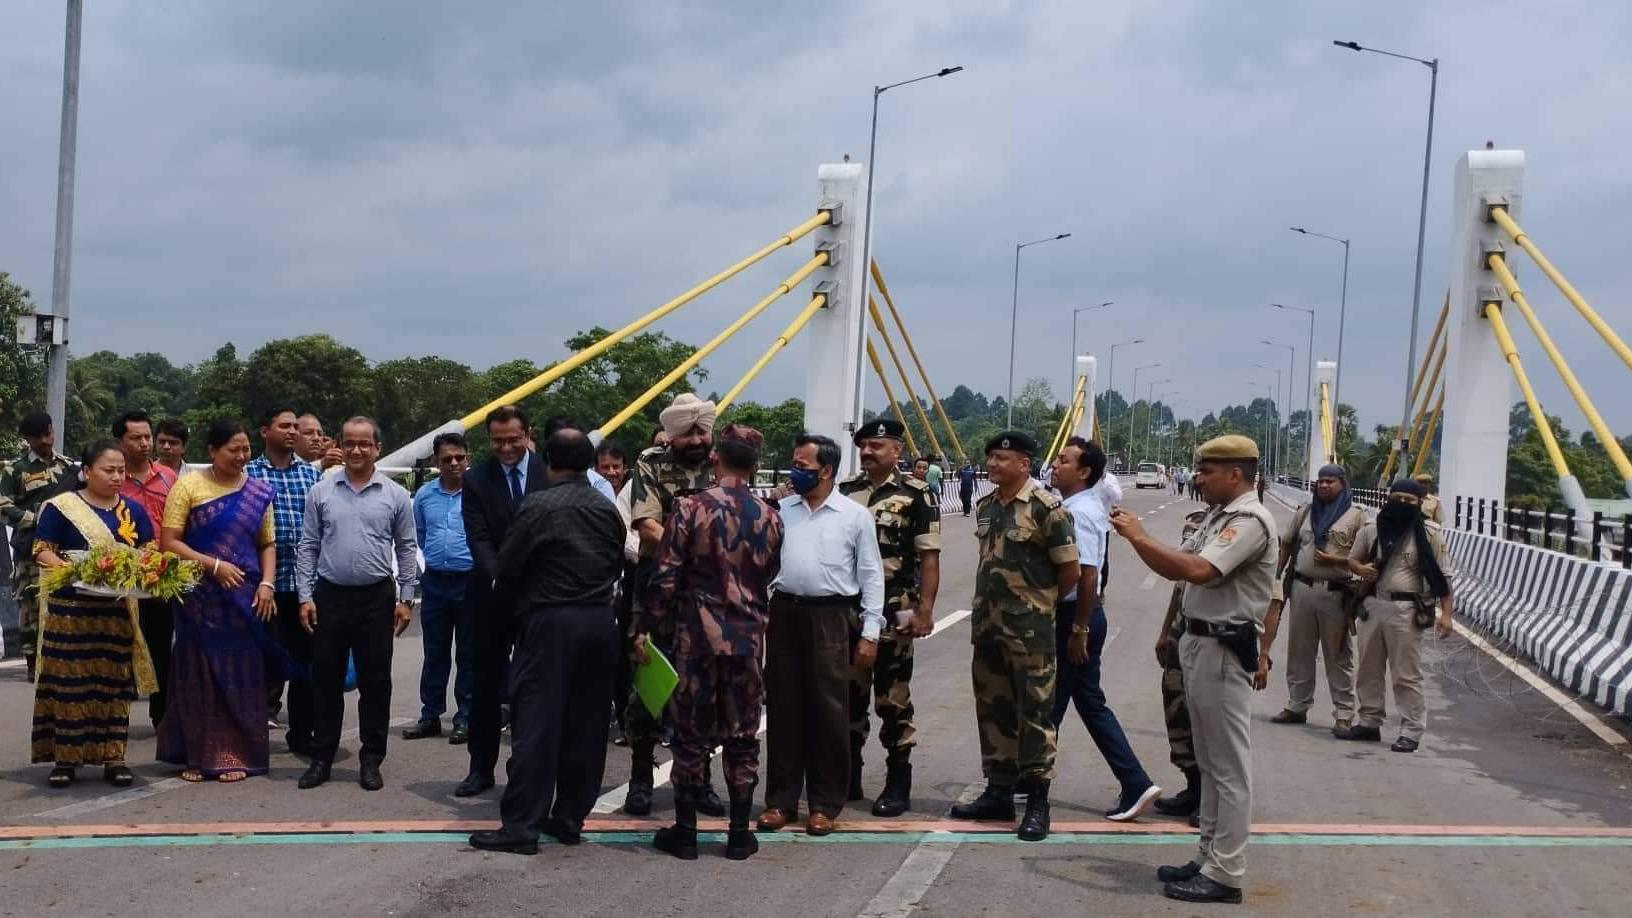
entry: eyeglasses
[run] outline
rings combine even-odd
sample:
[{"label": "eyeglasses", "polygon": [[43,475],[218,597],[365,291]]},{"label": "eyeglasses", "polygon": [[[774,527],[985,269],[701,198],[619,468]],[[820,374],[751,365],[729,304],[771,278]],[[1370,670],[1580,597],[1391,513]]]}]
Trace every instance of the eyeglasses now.
[{"label": "eyeglasses", "polygon": [[346,440],[339,445],[341,449],[348,452],[355,451],[365,451],[377,448],[377,444],[373,441],[362,441]]},{"label": "eyeglasses", "polygon": [[457,465],[464,464],[469,457],[460,453],[459,455],[446,455],[439,458],[438,463],[442,465]]}]

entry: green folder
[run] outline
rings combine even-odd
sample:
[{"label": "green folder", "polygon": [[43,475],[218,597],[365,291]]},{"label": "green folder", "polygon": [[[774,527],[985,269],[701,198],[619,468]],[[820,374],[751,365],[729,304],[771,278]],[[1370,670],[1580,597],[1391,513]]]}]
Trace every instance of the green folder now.
[{"label": "green folder", "polygon": [[633,678],[636,694],[654,719],[661,720],[664,709],[678,682],[676,670],[667,658],[655,645],[648,643],[646,647],[647,661],[636,665]]}]

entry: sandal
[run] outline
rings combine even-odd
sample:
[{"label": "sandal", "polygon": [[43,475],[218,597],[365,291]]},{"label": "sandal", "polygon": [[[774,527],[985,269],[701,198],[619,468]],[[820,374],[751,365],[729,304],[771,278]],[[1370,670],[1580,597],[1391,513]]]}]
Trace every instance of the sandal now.
[{"label": "sandal", "polygon": [[202,783],[205,779],[204,775],[199,769],[189,768],[180,773],[180,779],[190,783]]},{"label": "sandal", "polygon": [[66,765],[60,765],[53,768],[48,777],[48,786],[55,788],[65,788],[72,784],[76,777],[76,766]]},{"label": "sandal", "polygon": [[245,780],[248,776],[246,772],[242,771],[228,771],[217,775],[216,780],[220,783],[237,783]]},{"label": "sandal", "polygon": [[131,786],[134,781],[134,774],[125,764],[105,764],[103,777],[106,782],[114,787],[123,788]]}]

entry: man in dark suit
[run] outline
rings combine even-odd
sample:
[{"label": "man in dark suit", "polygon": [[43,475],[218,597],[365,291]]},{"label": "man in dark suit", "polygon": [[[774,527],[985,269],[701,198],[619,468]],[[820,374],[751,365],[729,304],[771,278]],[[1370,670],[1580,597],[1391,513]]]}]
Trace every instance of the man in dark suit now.
[{"label": "man in dark suit", "polygon": [[484,419],[492,454],[486,461],[464,475],[462,515],[473,564],[466,595],[473,608],[472,631],[476,660],[469,729],[470,772],[454,791],[455,796],[472,797],[494,786],[501,731],[501,707],[508,676],[513,628],[514,597],[499,587],[499,552],[523,497],[548,486],[543,460],[527,448],[531,432],[526,416],[513,404],[495,409]]}]

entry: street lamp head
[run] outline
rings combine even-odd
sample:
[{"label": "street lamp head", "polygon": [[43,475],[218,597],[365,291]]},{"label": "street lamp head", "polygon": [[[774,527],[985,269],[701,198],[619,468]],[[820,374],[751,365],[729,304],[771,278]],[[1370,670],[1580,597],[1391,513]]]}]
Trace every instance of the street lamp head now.
[{"label": "street lamp head", "polygon": [[1352,41],[1344,41],[1334,40],[1333,45],[1355,51],[1361,51],[1365,50],[1359,43]]},{"label": "street lamp head", "polygon": [[1071,233],[1061,233],[1052,238],[1059,240],[1067,238],[1071,236]]},{"label": "street lamp head", "polygon": [[1110,305],[1114,305],[1114,301],[1108,301],[1103,303],[1099,304],[1099,307],[1102,308]]},{"label": "street lamp head", "polygon": [[1307,234],[1308,232],[1305,228],[1301,227],[1294,226],[1289,228],[1290,230],[1301,234]]},{"label": "street lamp head", "polygon": [[953,66],[955,67],[944,68],[939,71],[937,75],[939,77],[944,77],[964,70],[963,66]]}]

